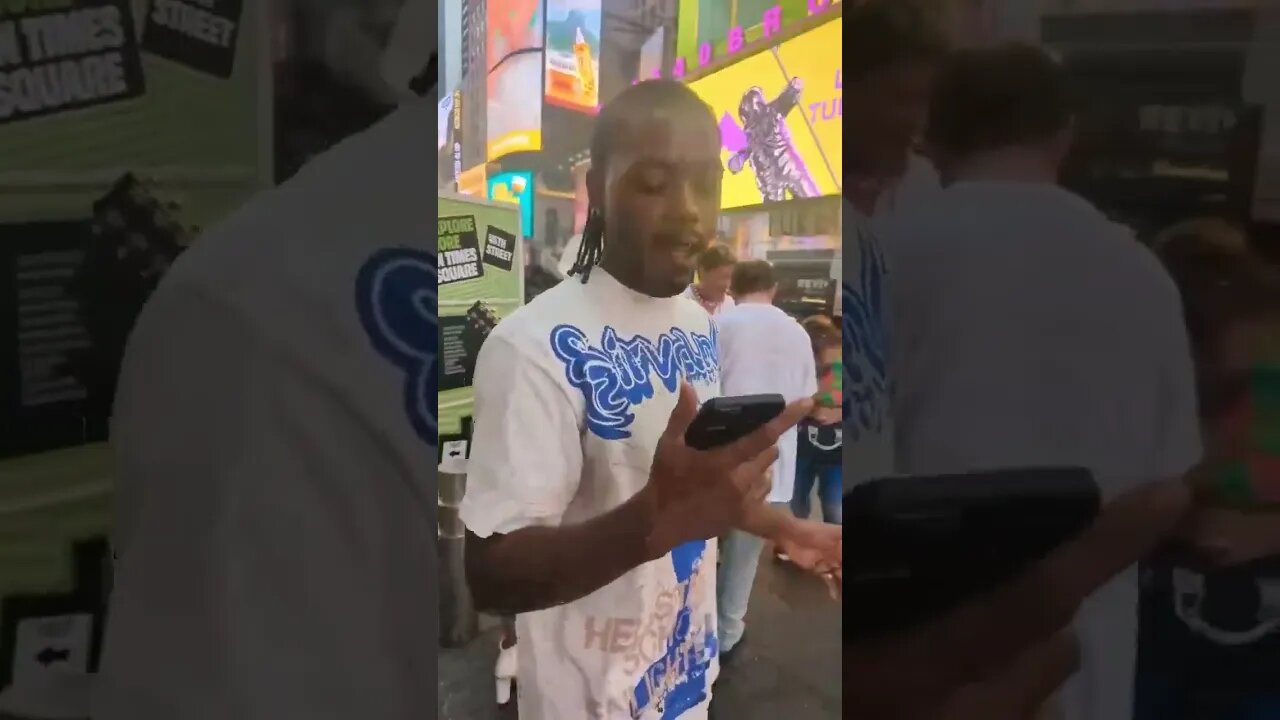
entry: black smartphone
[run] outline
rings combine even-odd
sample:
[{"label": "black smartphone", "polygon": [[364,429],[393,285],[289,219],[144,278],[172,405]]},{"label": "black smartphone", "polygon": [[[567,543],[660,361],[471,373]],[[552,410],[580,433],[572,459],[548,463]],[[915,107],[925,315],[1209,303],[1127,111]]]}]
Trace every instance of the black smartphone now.
[{"label": "black smartphone", "polygon": [[853,487],[844,497],[844,641],[854,642],[903,631],[953,610],[966,601],[1002,585],[1090,526],[1100,511],[1101,495],[1091,472],[1081,468],[1026,468],[941,476],[888,478]]},{"label": "black smartphone", "polygon": [[707,450],[728,444],[748,435],[781,414],[787,405],[781,394],[760,394],[714,398],[702,404],[698,414],[686,432],[685,441],[690,447],[700,450]]}]

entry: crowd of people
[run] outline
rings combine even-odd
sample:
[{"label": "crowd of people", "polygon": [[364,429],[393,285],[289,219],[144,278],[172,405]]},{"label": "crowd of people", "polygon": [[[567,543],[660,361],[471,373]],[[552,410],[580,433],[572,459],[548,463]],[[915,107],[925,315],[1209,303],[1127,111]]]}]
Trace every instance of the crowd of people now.
[{"label": "crowd of people", "polygon": [[[774,269],[715,246],[723,169],[718,123],[705,104],[682,83],[646,80],[623,91],[599,112],[591,142],[587,220],[569,277],[498,323],[475,366],[473,439],[461,516],[467,528],[467,581],[479,608],[516,618],[506,673],[518,679],[520,718],[707,717],[719,671],[743,641],[749,593],[764,547],[842,594],[842,488],[899,474],[962,474],[1009,467],[1073,466],[1090,470],[1106,503],[1093,525],[1005,584],[921,626],[844,646],[844,711],[853,717],[949,720],[1275,718],[1280,517],[1259,493],[1268,397],[1257,387],[1276,374],[1280,281],[1229,222],[1197,221],[1173,228],[1147,247],[1057,180],[1071,149],[1075,107],[1065,69],[1041,49],[1020,45],[953,51],[929,10],[910,0],[865,0],[845,8],[845,156],[844,275],[839,317],[790,318],[774,306]],[[112,436],[119,472],[115,583],[94,697],[96,718],[426,717],[432,711],[436,574],[432,502],[435,435],[433,319],[422,301],[437,289],[420,194],[433,176],[429,102],[411,103],[256,200],[180,257],[140,317],[123,364]],[[683,440],[702,403],[717,396],[768,392],[790,402],[770,423],[726,447],[697,451]]]},{"label": "crowd of people", "polygon": [[[776,282],[769,262],[737,259],[713,238],[717,172],[706,108],[675,83],[640,83],[605,108],[593,143],[592,213],[571,279],[505,322],[499,343],[486,348],[488,385],[478,374],[477,451],[464,516],[474,533],[470,577],[481,605],[519,613],[518,676],[535,685],[520,697],[523,717],[572,716],[564,696],[627,697],[591,708],[589,718],[662,706],[698,718],[721,666],[729,668],[745,634],[748,602],[763,548],[829,579],[843,571],[840,553],[827,550],[844,514],[840,495],[850,484],[899,476],[965,475],[1010,468],[1079,467],[1089,470],[1105,504],[1093,526],[1005,585],[919,628],[845,646],[845,710],[883,718],[1096,720],[1100,718],[1245,720],[1275,715],[1278,686],[1265,669],[1275,656],[1280,519],[1258,497],[1241,501],[1241,472],[1265,412],[1242,422],[1252,379],[1276,363],[1280,279],[1227,219],[1186,222],[1146,244],[1058,181],[1072,148],[1077,106],[1067,69],[1043,49],[1021,43],[955,51],[924,4],[870,0],[847,9],[845,87],[859,111],[846,119],[845,280],[839,317],[791,318],[773,304]],[[677,439],[699,398],[776,393],[793,402],[782,418],[732,452],[688,455]],[[641,633],[657,628],[669,651],[661,670],[637,668],[621,642],[620,659],[588,652],[603,618],[633,618]],[[690,342],[683,373],[629,382],[660,364],[625,365],[634,350],[661,347],[667,332]],[[510,410],[528,392],[563,409],[538,415],[547,431],[514,433],[534,420]],[[656,547],[634,541],[648,517],[675,536]],[[679,489],[674,478],[705,462],[706,490]],[[822,404],[833,370],[842,375],[842,402]],[[685,121],[680,134],[660,131],[668,116]],[[810,523],[815,488],[825,523]],[[1235,479],[1234,504],[1224,501],[1224,478]],[[552,459],[529,461],[537,448],[555,448]],[[660,610],[672,592],[678,609]]]}]

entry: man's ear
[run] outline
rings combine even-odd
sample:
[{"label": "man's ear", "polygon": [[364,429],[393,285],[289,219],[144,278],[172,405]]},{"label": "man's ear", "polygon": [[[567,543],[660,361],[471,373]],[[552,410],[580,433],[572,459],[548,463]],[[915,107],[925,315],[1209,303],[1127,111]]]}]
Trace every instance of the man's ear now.
[{"label": "man's ear", "polygon": [[593,164],[588,170],[586,176],[586,185],[589,206],[596,208],[603,212],[605,204],[605,173],[603,168]]},{"label": "man's ear", "polygon": [[1066,162],[1074,145],[1077,132],[1077,119],[1073,116],[1062,129],[1057,132],[1052,141],[1053,160],[1059,168]]}]

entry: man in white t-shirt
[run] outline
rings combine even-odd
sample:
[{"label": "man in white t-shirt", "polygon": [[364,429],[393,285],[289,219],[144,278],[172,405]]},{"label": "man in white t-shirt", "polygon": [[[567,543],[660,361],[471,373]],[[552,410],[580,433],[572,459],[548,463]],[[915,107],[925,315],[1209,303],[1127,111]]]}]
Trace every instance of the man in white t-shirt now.
[{"label": "man in white t-shirt", "polygon": [[810,411],[812,401],[798,401],[765,428],[726,448],[698,453],[682,443],[700,402],[720,395],[721,372],[715,324],[697,305],[680,296],[715,229],[722,171],[715,117],[687,87],[671,81],[649,81],[631,86],[605,107],[597,119],[588,184],[590,209],[575,274],[498,324],[481,351],[475,374],[475,425],[462,518],[468,528],[468,578],[478,607],[517,616],[519,713],[522,720],[704,719],[718,670],[715,593],[716,538],[734,526],[779,541],[816,573],[839,572],[841,533],[797,520],[763,502],[768,492],[767,470],[777,457],[776,440]]},{"label": "man in white t-shirt", "polygon": [[697,263],[697,282],[689,285],[685,292],[684,296],[696,302],[709,314],[714,317],[735,306],[735,298],[729,294],[731,280],[737,260],[733,252],[728,246],[715,242],[699,256]]},{"label": "man in white t-shirt", "polygon": [[[892,353],[897,384],[894,407],[898,468],[908,474],[957,473],[1007,467],[1080,466],[1091,469],[1106,498],[1153,481],[1181,476],[1199,459],[1200,443],[1190,354],[1177,290],[1152,253],[1085,201],[1058,186],[1057,173],[1069,146],[1073,119],[1063,70],[1040,50],[1020,45],[957,54],[939,78],[928,128],[948,186],[925,211],[906,219],[886,244],[894,271]],[[1076,627],[1082,646],[1081,670],[1062,692],[1060,709],[1066,720],[1098,720],[1131,716],[1138,596],[1136,571],[1130,570],[1085,603]]]},{"label": "man in white t-shirt", "polygon": [[117,505],[113,541],[117,559],[92,716],[97,720],[344,718],[425,718],[436,712],[437,594],[435,548],[436,342],[433,220],[423,199],[434,180],[433,102],[418,101],[320,157],[287,184],[263,194],[198,241],[178,260],[138,319],[124,358],[111,434],[117,462]]},{"label": "man in white t-shirt", "polygon": [[[716,322],[719,331],[722,392],[726,395],[780,394],[789,402],[812,396],[818,391],[816,365],[808,335],[797,321],[773,304],[777,286],[772,267],[766,260],[740,261],[734,269],[731,287],[739,305],[719,315]],[[756,535],[738,530],[732,530],[721,539],[721,563],[717,584],[720,651],[727,663],[743,635],[749,599],[764,541]],[[789,508],[795,482],[798,433],[794,428],[786,431],[778,440],[778,457],[771,469],[772,489],[766,501],[784,509]]]}]

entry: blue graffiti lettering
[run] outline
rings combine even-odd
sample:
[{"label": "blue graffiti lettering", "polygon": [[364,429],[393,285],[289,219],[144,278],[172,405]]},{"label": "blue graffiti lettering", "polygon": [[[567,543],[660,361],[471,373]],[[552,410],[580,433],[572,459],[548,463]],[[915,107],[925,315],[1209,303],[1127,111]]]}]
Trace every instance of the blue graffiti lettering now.
[{"label": "blue graffiti lettering", "polygon": [[845,424],[856,440],[865,432],[880,432],[887,417],[891,390],[887,358],[888,336],[884,291],[887,269],[884,255],[875,238],[869,232],[858,232],[859,264],[856,288],[847,279],[842,285],[842,333],[844,361],[844,392],[843,409]]},{"label": "blue graffiti lettering", "polygon": [[388,248],[375,253],[360,269],[356,283],[356,308],[362,325],[376,351],[404,373],[404,405],[414,432],[425,442],[433,446],[437,439],[437,358],[438,354],[436,258],[429,251],[406,248]]},{"label": "blue graffiti lettering", "polygon": [[707,541],[692,541],[674,549],[670,555],[677,582],[682,589],[682,601],[663,656],[654,661],[641,677],[634,688],[632,703],[632,718],[639,718],[646,708],[657,707],[663,720],[674,720],[688,710],[707,701],[707,675],[712,659],[718,655],[718,641],[713,628],[707,627],[701,637],[694,637],[692,631],[692,610],[690,606],[690,595],[694,576],[703,560]]},{"label": "blue graffiti lettering", "polygon": [[610,325],[603,329],[599,345],[593,346],[586,334],[577,326],[562,324],[552,329],[549,344],[556,357],[564,364],[567,382],[582,392],[586,401],[586,425],[592,433],[603,439],[614,440],[630,437],[629,428],[634,420],[632,409],[655,395],[655,377],[667,392],[676,392],[681,376],[691,382],[711,383],[719,379],[719,368],[715,327],[711,325],[708,336],[675,328],[659,336],[655,342],[639,335],[625,341]]}]

